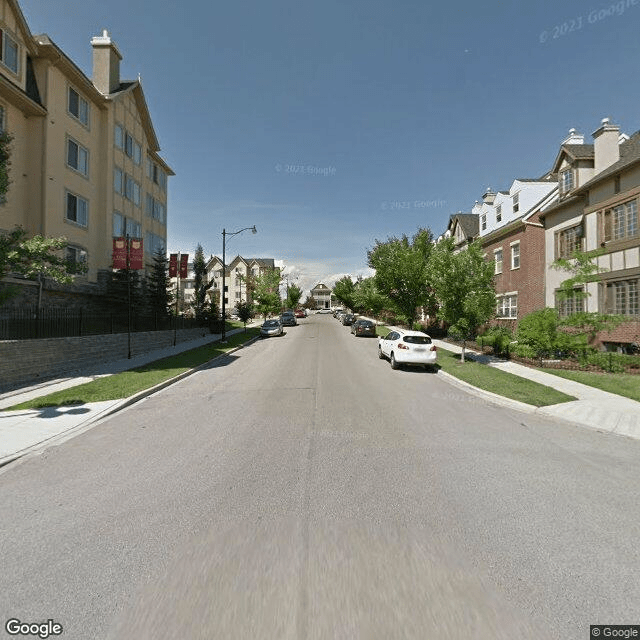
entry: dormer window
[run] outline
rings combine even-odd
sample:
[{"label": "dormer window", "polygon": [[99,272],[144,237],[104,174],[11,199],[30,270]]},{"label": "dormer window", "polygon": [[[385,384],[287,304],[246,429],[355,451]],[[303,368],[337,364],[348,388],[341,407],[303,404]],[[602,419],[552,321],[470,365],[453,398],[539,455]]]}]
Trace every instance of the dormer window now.
[{"label": "dormer window", "polygon": [[486,225],[487,227],[486,220],[486,214],[482,214],[481,217],[481,228],[482,230],[486,230]]},{"label": "dormer window", "polygon": [[574,186],[573,174],[573,170],[569,168],[565,170],[560,173],[560,189],[562,194],[568,193]]},{"label": "dormer window", "polygon": [[519,210],[519,193],[516,193],[513,197],[513,213],[517,213]]},{"label": "dormer window", "polygon": [[498,205],[496,209],[496,222],[501,222],[502,218],[502,212],[501,205]]}]

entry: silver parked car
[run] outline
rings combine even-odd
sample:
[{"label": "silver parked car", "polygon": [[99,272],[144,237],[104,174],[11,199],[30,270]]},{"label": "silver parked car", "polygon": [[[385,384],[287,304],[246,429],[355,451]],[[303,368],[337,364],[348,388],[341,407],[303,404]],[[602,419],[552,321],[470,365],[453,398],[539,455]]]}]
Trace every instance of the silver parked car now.
[{"label": "silver parked car", "polygon": [[278,336],[283,335],[283,326],[279,319],[267,319],[261,327],[260,333],[261,337],[265,337]]}]

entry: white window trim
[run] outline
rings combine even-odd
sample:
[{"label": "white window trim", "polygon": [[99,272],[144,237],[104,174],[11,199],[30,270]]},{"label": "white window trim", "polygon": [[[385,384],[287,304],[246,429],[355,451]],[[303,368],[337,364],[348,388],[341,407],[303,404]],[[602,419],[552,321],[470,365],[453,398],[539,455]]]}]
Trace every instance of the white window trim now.
[{"label": "white window trim", "polygon": [[[15,76],[20,76],[21,72],[21,47],[20,43],[13,33],[4,27],[0,28],[2,34],[2,49],[0,52],[0,63]],[[5,61],[5,44],[8,37],[16,46],[17,51],[16,54],[16,70],[12,69]]]},{"label": "white window trim", "polygon": [[[511,253],[511,270],[516,270],[520,269],[521,262],[520,241],[515,241],[510,243]],[[513,257],[514,259],[513,249],[516,245],[518,248],[518,266],[514,268],[514,262]]]},{"label": "white window trim", "polygon": [[[502,248],[498,248],[493,250],[494,256],[494,274],[497,275],[503,273],[504,263],[504,252]],[[500,263],[497,260],[497,254],[501,252],[502,256]],[[498,272],[498,264],[500,264],[500,269]]]}]

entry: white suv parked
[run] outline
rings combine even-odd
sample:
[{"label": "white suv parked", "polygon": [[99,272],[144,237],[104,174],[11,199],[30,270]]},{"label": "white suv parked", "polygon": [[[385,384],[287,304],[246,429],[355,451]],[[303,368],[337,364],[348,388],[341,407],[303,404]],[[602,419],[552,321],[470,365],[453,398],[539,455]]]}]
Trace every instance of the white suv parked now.
[{"label": "white suv parked", "polygon": [[389,358],[392,369],[396,369],[402,364],[421,365],[432,370],[437,360],[437,350],[430,337],[422,332],[398,329],[394,329],[387,335],[379,338],[378,353],[380,359]]}]

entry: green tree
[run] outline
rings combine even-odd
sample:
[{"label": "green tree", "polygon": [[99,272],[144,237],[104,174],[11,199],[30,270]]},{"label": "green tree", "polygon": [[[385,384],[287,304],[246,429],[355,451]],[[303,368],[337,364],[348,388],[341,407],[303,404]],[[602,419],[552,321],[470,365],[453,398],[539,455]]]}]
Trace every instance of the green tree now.
[{"label": "green tree", "polygon": [[207,291],[214,285],[214,279],[207,283],[207,277],[206,264],[203,249],[199,242],[194,255],[193,263],[194,281],[194,297],[192,306],[197,322],[203,322],[207,321],[208,310],[207,307]]},{"label": "green tree", "polygon": [[384,308],[389,308],[391,304],[389,299],[378,291],[373,276],[362,280],[356,283],[353,299],[354,307],[357,311],[371,313],[375,319]]},{"label": "green tree", "polygon": [[163,250],[157,249],[153,256],[153,267],[147,283],[147,291],[150,309],[155,313],[161,316],[168,316],[171,312],[171,305],[174,297],[170,289],[170,281],[168,275],[168,261],[166,255]]},{"label": "green tree", "polygon": [[433,246],[433,236],[429,229],[419,229],[411,240],[405,235],[401,238],[391,237],[385,242],[376,241],[375,247],[367,252],[369,266],[376,270],[374,278],[378,291],[390,299],[393,305],[406,319],[409,326],[413,326],[417,308],[430,304],[433,294],[427,278],[427,265]]},{"label": "green tree", "polygon": [[354,309],[355,307],[354,297],[356,286],[353,282],[350,276],[344,276],[335,283],[333,289],[333,294],[337,300],[343,304],[345,308]]},{"label": "green tree", "polygon": [[253,299],[258,313],[266,318],[269,315],[279,313],[281,308],[281,301],[279,293],[280,279],[280,275],[278,269],[268,269],[262,274],[253,278]]},{"label": "green tree", "polygon": [[239,318],[244,324],[244,328],[246,333],[246,326],[247,322],[251,319],[253,311],[253,306],[251,302],[243,301],[237,304],[237,310]]},{"label": "green tree", "polygon": [[[66,238],[49,238],[39,235],[28,238],[25,229],[16,226],[12,231],[0,233],[0,281],[11,273],[16,273],[31,279],[48,278],[62,284],[70,284],[73,280],[73,275],[87,272],[86,264],[73,261],[59,255],[68,245]],[[4,286],[0,291],[0,305],[19,293],[20,289],[14,286]]]},{"label": "green tree", "polygon": [[316,302],[315,298],[312,297],[314,296],[307,296],[306,300],[305,301],[302,306],[308,310],[312,310],[316,309]]},{"label": "green tree", "polygon": [[480,242],[476,241],[469,245],[465,250],[454,253],[454,239],[449,238],[437,243],[429,259],[428,275],[438,306],[437,316],[450,326],[449,332],[452,337],[463,340],[462,361],[464,363],[466,341],[475,335],[479,327],[486,322],[495,314],[496,302],[493,280],[494,274],[493,264],[485,260]]},{"label": "green tree", "polygon": [[293,284],[288,287],[287,297],[285,303],[287,308],[295,309],[298,305],[301,297],[302,297],[302,291],[297,285]]},{"label": "green tree", "polygon": [[[563,301],[571,299],[582,302],[582,307],[586,309],[586,300],[591,296],[587,289],[587,284],[599,281],[599,274],[606,270],[597,265],[597,258],[604,253],[604,248],[585,252],[581,251],[574,251],[569,258],[558,258],[551,265],[554,269],[568,272],[572,275],[563,281],[557,291],[558,300]],[[569,334],[573,336],[574,346],[585,346],[594,340],[599,332],[613,329],[621,324],[624,320],[623,316],[579,310],[561,319],[560,325],[567,328]]]}]

